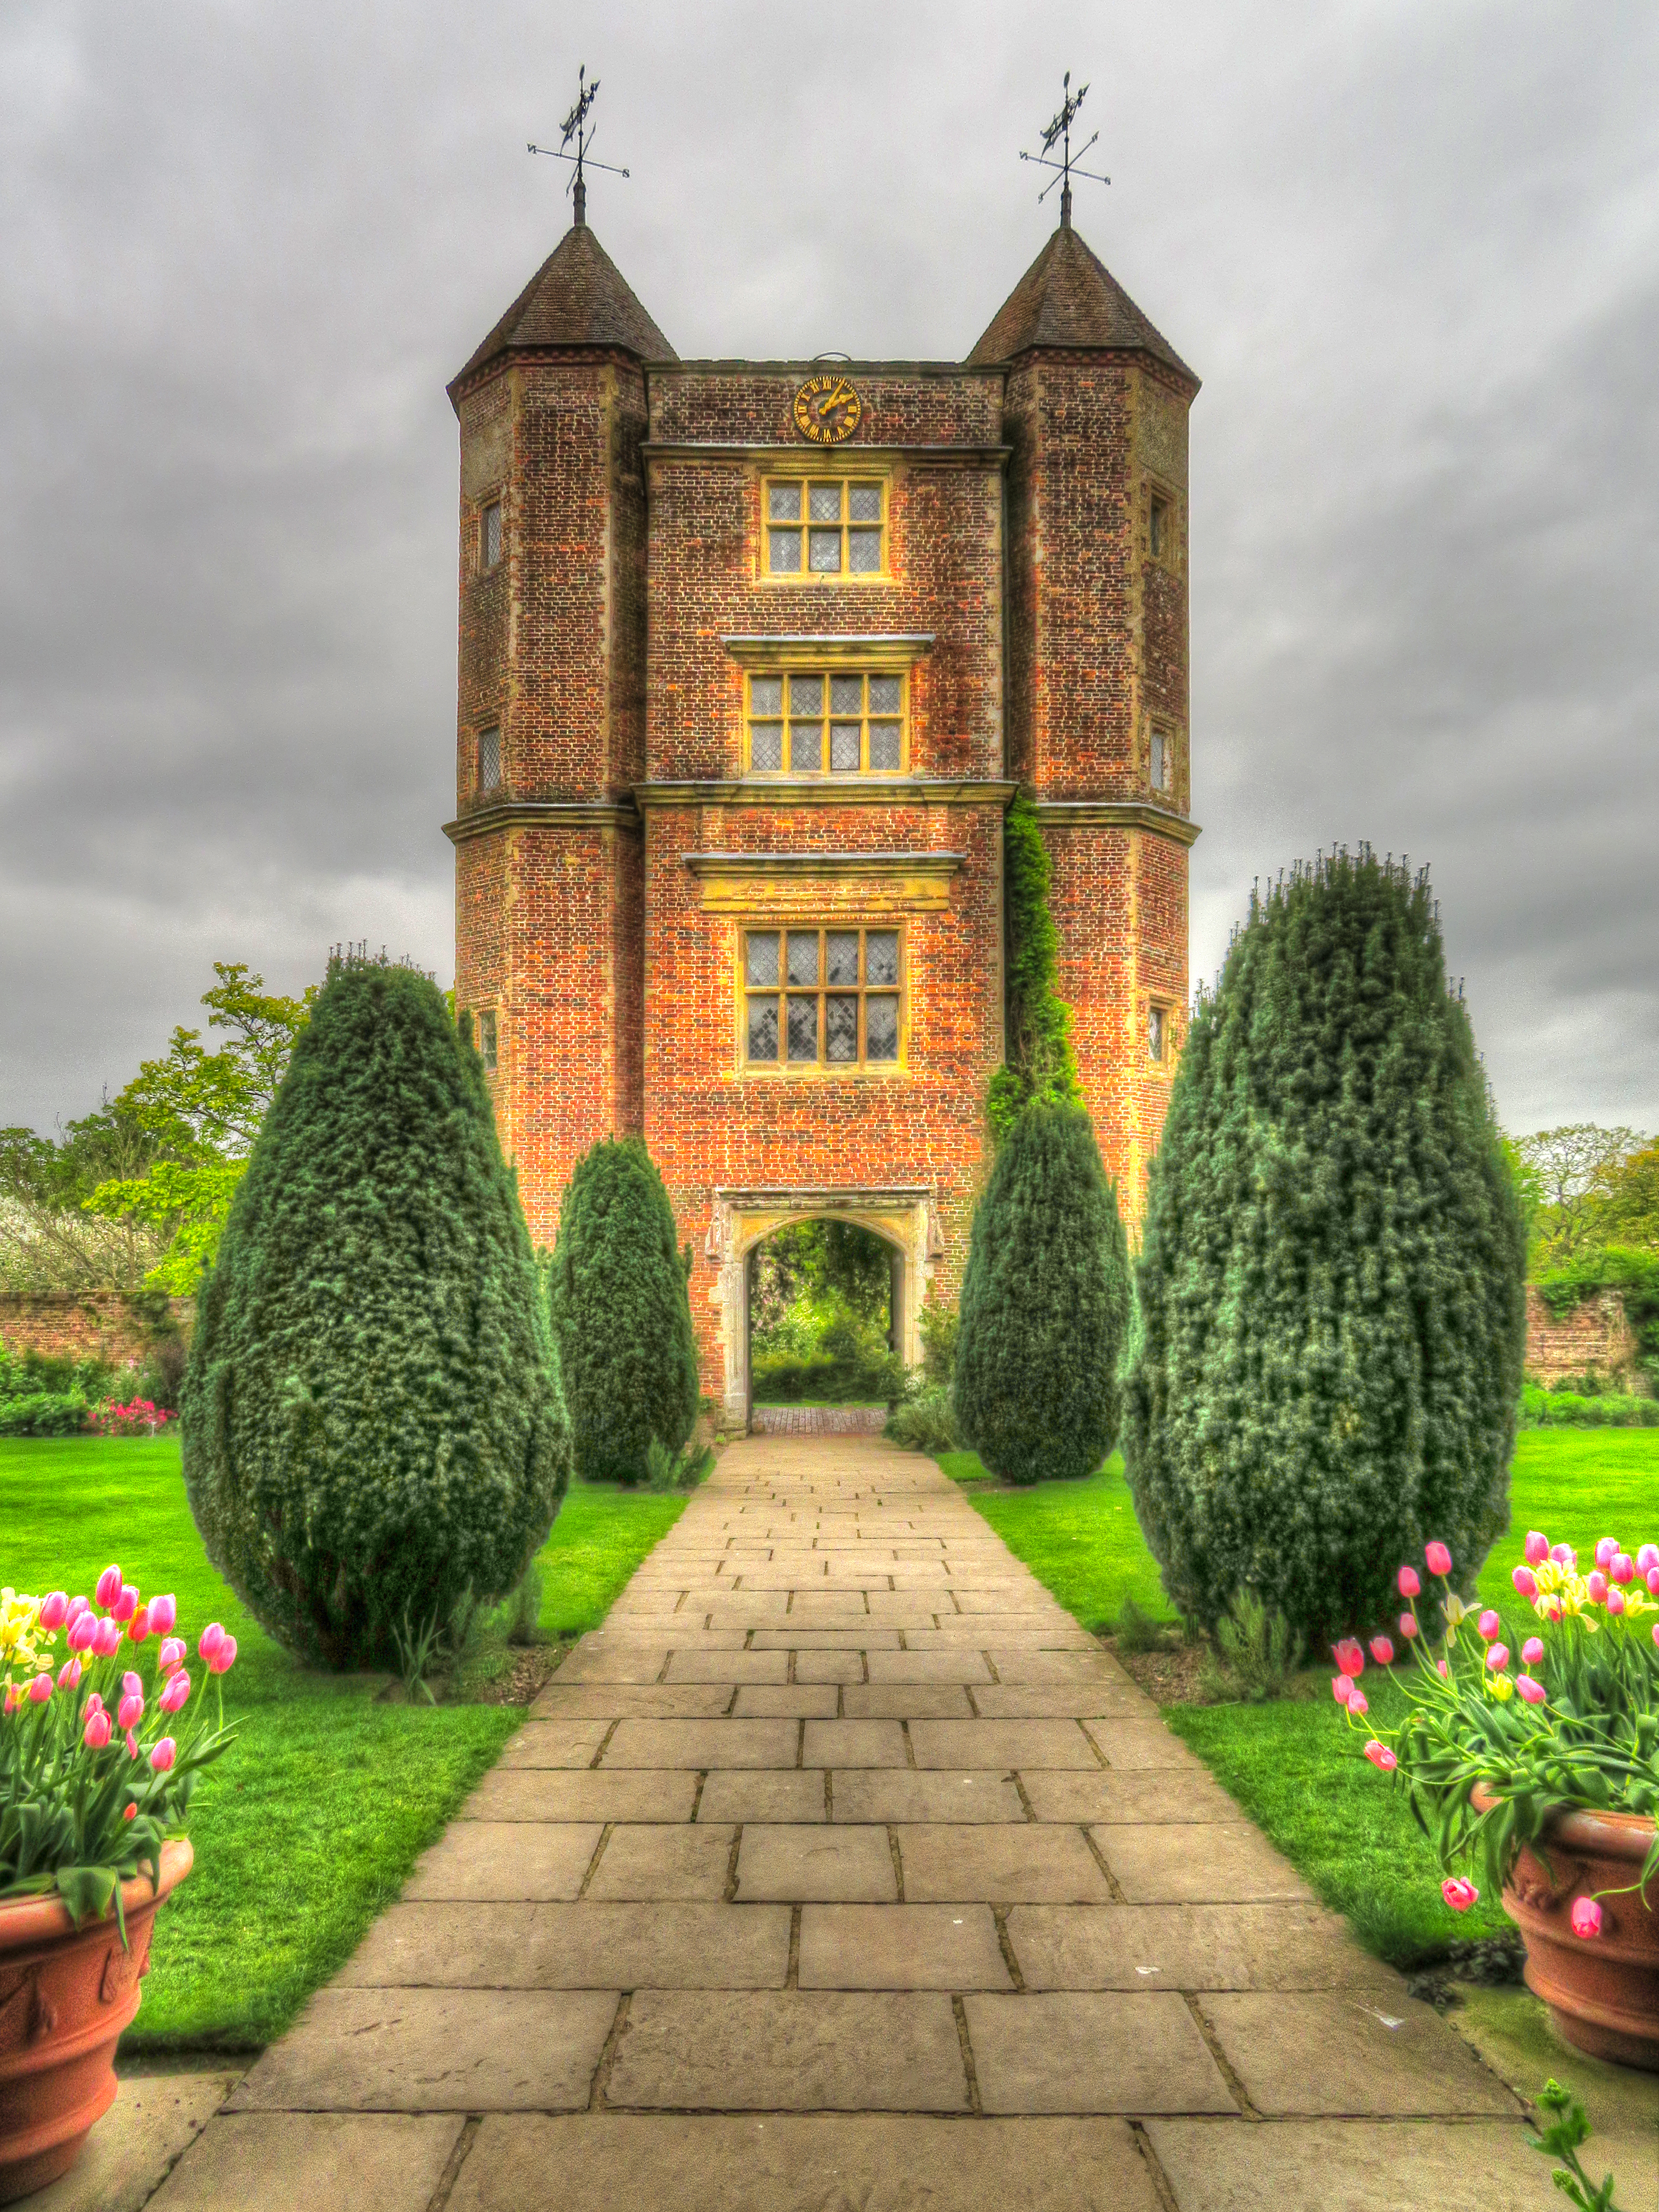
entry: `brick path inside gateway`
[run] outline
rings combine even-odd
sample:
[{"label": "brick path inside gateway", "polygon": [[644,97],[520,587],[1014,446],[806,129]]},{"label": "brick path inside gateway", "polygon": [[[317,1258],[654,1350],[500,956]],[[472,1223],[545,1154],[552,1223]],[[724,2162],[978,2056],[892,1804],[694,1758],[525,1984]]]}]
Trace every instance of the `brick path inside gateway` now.
[{"label": "brick path inside gateway", "polygon": [[258,2063],[151,2202],[161,2211],[374,2205],[377,2212],[690,2205],[725,2212],[1028,2207],[1227,2212],[1237,2207],[1517,2209],[1552,2201],[1547,2166],[1526,2149],[1516,2100],[1455,2033],[1360,1950],[1175,1737],[1111,1657],[1070,1620],[927,1459],[860,1437],[755,1437],[731,1448],[598,1632],[571,1652],[502,1758],[335,1982]]}]

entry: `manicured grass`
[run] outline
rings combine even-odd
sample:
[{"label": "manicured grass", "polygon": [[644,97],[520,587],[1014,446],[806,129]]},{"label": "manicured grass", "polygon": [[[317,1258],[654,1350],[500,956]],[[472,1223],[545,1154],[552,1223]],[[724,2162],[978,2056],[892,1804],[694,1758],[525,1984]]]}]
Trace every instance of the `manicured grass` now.
[{"label": "manicured grass", "polygon": [[[1406,1966],[1437,1955],[1451,1939],[1492,1935],[1509,1925],[1495,1897],[1460,1918],[1443,1905],[1435,1860],[1411,1815],[1403,1787],[1374,1771],[1328,1694],[1328,1664],[1309,1671],[1303,1699],[1259,1705],[1167,1706],[1164,1716],[1325,1901],[1347,1916],[1362,1938],[1381,1955]],[[1588,1553],[1601,1535],[1616,1534],[1632,1552],[1640,1540],[1659,1540],[1659,1431],[1613,1430],[1523,1431],[1512,1467],[1510,1531],[1496,1545],[1478,1580],[1479,1596],[1504,1614],[1511,1650],[1536,1626],[1509,1582],[1526,1532],[1534,1527]],[[1127,1595],[1148,1613],[1170,1613],[1135,1520],[1117,1458],[1086,1483],[1037,1485],[1020,1492],[991,1486],[971,1454],[943,1456],[944,1470],[966,1485],[971,1502],[1076,1618],[1091,1627],[1109,1626]],[[1364,1677],[1374,1719],[1390,1726],[1404,1701],[1377,1668]]]},{"label": "manicured grass", "polygon": [[[21,1589],[86,1589],[112,1559],[144,1591],[173,1590],[191,1646],[209,1619],[218,1619],[239,1639],[238,1663],[225,1681],[227,1715],[240,1723],[240,1741],[201,1780],[190,1814],[196,1869],[158,1919],[143,2010],[123,2047],[260,2045],[282,2031],[313,1989],[337,1969],[522,1718],[518,1707],[378,1703],[385,1677],[337,1677],[302,1668],[257,1626],[208,1562],[185,1501],[177,1441],[76,1439],[0,1443],[0,1579]],[[596,1625],[641,1559],[684,1510],[681,1496],[574,1486],[541,1554],[544,1629],[572,1636]]]}]

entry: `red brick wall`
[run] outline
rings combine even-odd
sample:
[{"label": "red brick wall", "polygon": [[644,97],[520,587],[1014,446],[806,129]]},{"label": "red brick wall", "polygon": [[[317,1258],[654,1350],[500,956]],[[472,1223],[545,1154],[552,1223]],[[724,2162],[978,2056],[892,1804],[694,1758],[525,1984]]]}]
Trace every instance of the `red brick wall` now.
[{"label": "red brick wall", "polygon": [[[97,1357],[119,1365],[141,1365],[155,1348],[155,1330],[128,1292],[99,1291],[0,1295],[0,1341],[14,1352],[30,1349],[47,1356]],[[173,1299],[167,1302],[173,1323],[187,1339],[193,1317],[194,1300]]]},{"label": "red brick wall", "polygon": [[1534,1285],[1527,1292],[1527,1339],[1525,1368],[1528,1378],[1553,1389],[1565,1380],[1576,1382],[1593,1370],[1605,1389],[1652,1395],[1652,1385],[1639,1361],[1639,1347],[1618,1288],[1602,1289],[1557,1316]]}]

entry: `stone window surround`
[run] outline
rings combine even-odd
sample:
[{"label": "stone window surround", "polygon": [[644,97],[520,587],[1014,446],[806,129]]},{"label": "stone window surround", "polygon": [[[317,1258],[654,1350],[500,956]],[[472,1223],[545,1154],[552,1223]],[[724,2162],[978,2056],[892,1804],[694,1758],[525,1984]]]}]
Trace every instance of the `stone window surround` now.
[{"label": "stone window surround", "polygon": [[[781,456],[757,471],[759,507],[757,580],[766,585],[788,587],[884,584],[894,581],[891,561],[891,464],[865,447],[848,450],[820,449]],[[842,564],[836,570],[813,570],[810,553],[810,485],[842,485],[842,520],[835,526],[842,531]],[[879,565],[872,569],[854,569],[848,565],[852,556],[848,532],[859,526],[849,519],[849,491],[854,483],[877,486],[879,493]],[[792,569],[774,569],[771,560],[774,489],[799,487],[801,567]]]},{"label": "stone window surround", "polygon": [[[901,918],[888,915],[859,912],[781,916],[769,914],[742,920],[733,927],[738,1064],[744,1078],[775,1081],[835,1081],[900,1078],[908,1075],[908,989],[907,933]],[[749,1054],[749,1000],[752,996],[787,1001],[791,995],[815,998],[819,1006],[816,1057],[811,1061],[789,1058],[785,1024],[780,1022],[777,1054],[771,1060],[751,1059]],[[829,1058],[826,1003],[829,997],[856,996],[860,1003],[860,1054],[852,1060],[833,1060]],[[865,1001],[871,997],[897,1001],[896,1048],[890,1059],[870,1058],[864,1049]],[[793,989],[785,978],[784,946],[790,933],[817,935],[820,947],[817,981]],[[827,981],[826,934],[856,933],[860,938],[860,978],[854,985],[836,986]],[[890,988],[866,981],[865,940],[872,931],[890,933],[897,939],[896,983]],[[753,986],[747,973],[749,937],[770,934],[780,938],[780,974],[776,986]]]}]

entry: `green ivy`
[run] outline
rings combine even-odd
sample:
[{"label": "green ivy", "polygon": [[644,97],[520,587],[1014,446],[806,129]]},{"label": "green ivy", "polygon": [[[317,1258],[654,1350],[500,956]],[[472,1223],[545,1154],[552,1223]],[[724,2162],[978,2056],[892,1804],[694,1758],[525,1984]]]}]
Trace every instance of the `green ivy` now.
[{"label": "green ivy", "polygon": [[1072,1039],[1072,1010],[1056,994],[1058,935],[1048,904],[1052,872],[1034,804],[1022,796],[1009,807],[1004,823],[1005,901],[1006,927],[1006,1058],[988,1086],[988,1114],[994,1138],[1000,1143],[1028,1104],[1080,1105],[1083,1102]]}]

